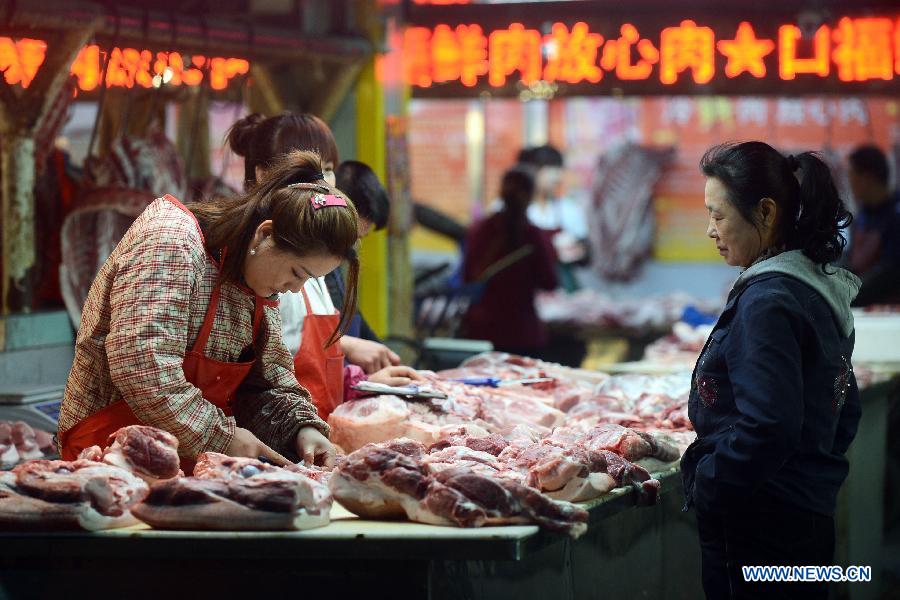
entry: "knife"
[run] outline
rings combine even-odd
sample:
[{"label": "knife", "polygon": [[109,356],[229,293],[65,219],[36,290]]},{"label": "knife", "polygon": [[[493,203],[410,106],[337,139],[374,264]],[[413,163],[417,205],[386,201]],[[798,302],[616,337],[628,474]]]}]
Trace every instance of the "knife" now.
[{"label": "knife", "polygon": [[551,377],[545,377],[527,378],[508,380],[502,380],[496,377],[463,377],[465,378],[454,379],[450,380],[468,385],[494,387],[502,387],[514,385],[528,385],[538,383],[549,382],[555,379]]},{"label": "knife", "polygon": [[375,395],[393,395],[411,398],[427,398],[444,399],[448,398],[447,394],[426,388],[421,388],[416,385],[410,385],[399,387],[390,386],[383,384],[367,381],[363,381],[351,387],[356,390]]}]

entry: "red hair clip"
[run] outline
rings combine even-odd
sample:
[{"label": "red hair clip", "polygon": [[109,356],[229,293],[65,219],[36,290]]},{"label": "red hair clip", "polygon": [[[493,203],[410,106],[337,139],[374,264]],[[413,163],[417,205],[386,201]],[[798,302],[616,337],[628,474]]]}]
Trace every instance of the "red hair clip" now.
[{"label": "red hair clip", "polygon": [[316,193],[311,198],[311,204],[315,210],[328,206],[334,206],[347,207],[347,201],[342,197],[337,195]]}]

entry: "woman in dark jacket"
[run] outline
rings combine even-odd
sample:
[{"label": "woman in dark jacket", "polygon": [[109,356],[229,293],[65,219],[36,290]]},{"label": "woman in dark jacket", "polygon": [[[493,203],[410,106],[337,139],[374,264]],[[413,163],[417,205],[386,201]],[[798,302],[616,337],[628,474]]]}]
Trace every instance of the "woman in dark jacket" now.
[{"label": "woman in dark jacket", "polygon": [[836,496],[849,470],[845,454],[855,435],[861,411],[851,362],[855,330],[850,305],[859,287],[859,280],[849,272],[829,265],[839,257],[845,242],[839,231],[852,221],[824,163],[811,152],[787,157],[761,141],[715,146],[703,156],[700,167],[707,179],[704,199],[710,215],[708,232],[727,264],[744,268],[694,370],[688,411],[698,437],[681,459],[687,505],[696,507],[702,556],[702,579],[707,598],[827,598],[825,583],[746,583],[741,567],[775,565],[831,565],[834,549],[834,515]]}]

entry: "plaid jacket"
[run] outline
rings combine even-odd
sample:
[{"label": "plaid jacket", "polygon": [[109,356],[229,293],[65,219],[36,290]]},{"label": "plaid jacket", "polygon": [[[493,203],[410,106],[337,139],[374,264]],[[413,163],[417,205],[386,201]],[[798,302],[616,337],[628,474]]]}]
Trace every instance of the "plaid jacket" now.
[{"label": "plaid jacket", "polygon": [[[292,356],[283,343],[277,301],[267,301],[256,340],[256,364],[235,395],[234,417],[226,417],[222,411],[203,398],[200,390],[186,381],[181,363],[198,335],[219,273],[216,263],[206,253],[203,238],[192,216],[180,208],[171,196],[155,200],[135,221],[100,270],[88,294],[76,343],[74,364],[67,382],[59,420],[59,432],[66,431],[94,412],[118,400],[125,400],[142,423],[169,431],[178,438],[182,456],[192,458],[204,451],[224,452],[232,440],[236,424],[254,432],[264,442],[286,455],[295,455],[294,440],[300,427],[312,425],[328,436],[328,427],[317,415],[308,391],[299,385],[294,374]],[[208,357],[227,362],[245,360],[252,344],[253,293],[232,283],[223,283],[213,329],[204,352]]]}]

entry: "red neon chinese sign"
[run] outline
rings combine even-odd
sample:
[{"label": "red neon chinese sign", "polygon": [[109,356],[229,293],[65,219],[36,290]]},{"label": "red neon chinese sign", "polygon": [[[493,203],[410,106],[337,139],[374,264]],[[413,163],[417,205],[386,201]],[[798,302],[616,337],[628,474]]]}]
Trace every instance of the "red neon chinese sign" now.
[{"label": "red neon chinese sign", "polygon": [[[111,50],[107,67],[106,80],[107,87],[148,88],[166,85],[200,85],[208,71],[210,87],[215,90],[225,89],[234,77],[248,73],[249,62],[243,59],[214,57],[210,58],[200,55],[185,56],[177,52],[156,52],[118,47]],[[44,41],[24,38],[19,40],[0,36],[0,68],[7,83],[29,86],[43,62],[46,54],[46,45]],[[97,45],[88,45],[81,50],[72,65],[70,71],[77,81],[78,90],[89,91],[99,87],[104,56]]]},{"label": "red neon chinese sign", "polygon": [[518,23],[486,32],[478,25],[411,27],[405,31],[404,53],[406,81],[417,88],[430,88],[434,83],[459,82],[467,88],[486,83],[489,87],[502,87],[513,81],[529,85],[539,81],[578,84],[608,81],[657,81],[665,87],[682,83],[705,84],[721,79],[776,77],[780,81],[835,77],[841,82],[889,81],[900,75],[900,19],[883,17],[845,18],[820,26],[806,39],[797,25],[787,23],[771,29],[773,36],[759,35],[751,22],[744,21],[725,33],[690,19],[660,30],[654,37],[631,23],[622,23],[613,34],[605,35],[592,30],[584,21],[573,24],[553,23],[546,34]]}]

